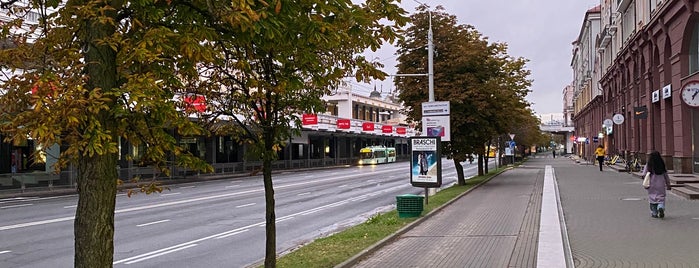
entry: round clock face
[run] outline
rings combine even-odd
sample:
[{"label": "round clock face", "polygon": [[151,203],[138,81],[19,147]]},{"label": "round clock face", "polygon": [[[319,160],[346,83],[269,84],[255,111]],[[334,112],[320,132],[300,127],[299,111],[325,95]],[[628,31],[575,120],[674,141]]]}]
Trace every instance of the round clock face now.
[{"label": "round clock face", "polygon": [[688,105],[692,107],[699,107],[699,81],[692,81],[687,84],[682,88],[681,95],[682,100]]}]

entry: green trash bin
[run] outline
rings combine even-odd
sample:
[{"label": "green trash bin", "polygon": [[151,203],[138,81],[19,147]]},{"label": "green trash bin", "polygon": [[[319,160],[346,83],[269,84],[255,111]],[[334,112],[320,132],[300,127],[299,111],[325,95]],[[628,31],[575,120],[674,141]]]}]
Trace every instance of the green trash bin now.
[{"label": "green trash bin", "polygon": [[423,206],[424,202],[423,201],[424,197],[420,195],[408,194],[396,196],[397,204],[397,209],[399,217],[400,218],[415,217],[419,217],[423,210]]}]

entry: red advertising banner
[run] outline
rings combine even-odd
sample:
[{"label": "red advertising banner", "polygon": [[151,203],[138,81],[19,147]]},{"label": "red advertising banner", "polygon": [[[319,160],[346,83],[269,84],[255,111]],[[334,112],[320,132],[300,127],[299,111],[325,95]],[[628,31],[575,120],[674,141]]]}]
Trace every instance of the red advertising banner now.
[{"label": "red advertising banner", "polygon": [[362,125],[363,132],[364,131],[374,131],[374,123],[368,122],[364,122]]},{"label": "red advertising banner", "polygon": [[337,119],[337,129],[350,129],[351,125],[351,123],[350,119]]},{"label": "red advertising banner", "polygon": [[388,125],[384,125],[383,127],[382,125],[382,133],[392,133],[393,131],[393,126]]},{"label": "red advertising banner", "polygon": [[318,124],[318,118],[317,114],[303,114],[302,120],[302,124],[305,125],[314,125]]},{"label": "red advertising banner", "polygon": [[396,129],[396,133],[402,135],[406,134],[406,128],[404,127],[397,127]]},{"label": "red advertising banner", "polygon": [[185,96],[184,99],[184,103],[185,101],[187,111],[193,112],[194,111],[201,113],[206,111],[206,101],[205,96],[199,95],[191,95],[189,96]]}]

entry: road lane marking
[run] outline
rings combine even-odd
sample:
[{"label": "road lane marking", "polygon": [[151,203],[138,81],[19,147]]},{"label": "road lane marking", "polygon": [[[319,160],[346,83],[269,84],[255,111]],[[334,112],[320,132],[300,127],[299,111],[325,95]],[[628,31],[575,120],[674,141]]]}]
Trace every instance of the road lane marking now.
[{"label": "road lane marking", "polygon": [[31,203],[27,203],[29,204],[24,204],[12,205],[0,207],[0,209],[16,208],[21,207],[30,206],[34,205]]},{"label": "road lane marking", "polygon": [[277,218],[276,223],[278,223],[291,219],[293,219],[293,217],[288,217],[290,218],[278,219]]},{"label": "road lane marking", "polygon": [[127,264],[131,264],[140,262],[146,260],[164,255],[182,250],[199,245],[197,244],[191,244],[186,246],[185,246],[167,251],[157,254],[149,256],[139,259],[134,260],[126,263]]},{"label": "road lane marking", "polygon": [[[124,263],[128,264],[135,260],[148,259],[166,254],[170,251],[176,251],[189,246],[190,245],[202,242],[208,240],[223,237],[227,237],[253,227],[264,227],[267,221],[261,221],[261,222],[252,224],[231,230],[201,238],[179,244],[165,248],[149,252],[113,262],[113,264],[117,264]],[[311,209],[303,211],[277,218],[277,222],[290,219],[300,215],[307,215],[328,208],[350,203],[350,202],[346,200],[335,202]],[[410,186],[408,185],[402,185],[385,189],[378,192],[383,193],[390,192],[400,188],[405,188]]]},{"label": "road lane marking", "polygon": [[349,186],[346,184],[339,186],[339,188],[343,188]]},{"label": "road lane marking", "polygon": [[65,206],[62,208],[66,209],[75,208],[78,206],[76,205],[70,205],[69,206]]},{"label": "road lane marking", "polygon": [[181,186],[183,187],[179,187],[179,189],[188,189],[195,188],[195,186]]},{"label": "road lane marking", "polygon": [[236,188],[240,186],[236,184],[236,185],[225,186],[226,189],[232,188]]},{"label": "road lane marking", "polygon": [[255,205],[257,203],[247,203],[249,204],[239,205],[235,207],[237,208],[241,208]]},{"label": "road lane marking", "polygon": [[[240,195],[264,192],[264,188],[235,192],[217,195],[167,202],[156,204],[115,210],[115,214],[138,211],[150,209],[197,202],[230,197]],[[53,219],[17,224],[5,226],[0,226],[0,231],[33,226],[67,221],[74,220],[74,215],[69,217],[65,217]],[[356,173],[351,175],[308,181],[283,185],[275,187],[276,190],[292,187],[337,180],[356,177]],[[402,168],[398,169],[386,169],[376,173],[383,173],[392,172],[404,169]],[[122,196],[127,194],[119,194],[116,196]]]},{"label": "road lane marking", "polygon": [[0,254],[10,253],[13,251],[6,250],[4,251],[0,251]]},{"label": "road lane marking", "polygon": [[72,217],[66,217],[47,220],[39,221],[24,223],[5,226],[0,226],[0,231],[13,229],[27,227],[46,224],[54,223],[59,222],[74,220],[74,216],[70,216]]},{"label": "road lane marking", "polygon": [[141,224],[136,225],[137,227],[141,227],[157,224],[171,221],[168,219],[164,220],[157,221]]},{"label": "road lane marking", "polygon": [[214,238],[216,239],[221,239],[229,237],[235,235],[243,233],[249,231],[249,229],[245,229],[243,230],[239,230],[241,231],[234,232],[224,235]]},{"label": "road lane marking", "polygon": [[311,194],[311,192],[306,192],[302,193],[299,193],[298,196],[302,196]]},{"label": "road lane marking", "polygon": [[182,194],[179,192],[173,192],[175,193],[170,193],[160,194],[160,196],[169,196]]}]

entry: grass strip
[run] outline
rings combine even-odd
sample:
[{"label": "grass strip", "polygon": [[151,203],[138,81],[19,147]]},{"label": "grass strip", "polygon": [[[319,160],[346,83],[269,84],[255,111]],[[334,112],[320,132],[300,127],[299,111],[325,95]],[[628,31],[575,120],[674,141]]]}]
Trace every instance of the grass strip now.
[{"label": "grass strip", "polygon": [[[391,235],[408,224],[419,218],[399,218],[397,211],[393,210],[389,212],[372,216],[363,223],[346,229],[332,235],[315,240],[277,259],[277,267],[297,267],[301,268],[312,267],[333,267],[345,261],[381,240]],[[476,185],[502,172],[505,167],[493,170],[484,176],[476,176],[466,181],[466,185],[457,185],[444,189],[429,197],[429,203],[424,206],[421,217],[450,201]]]}]

